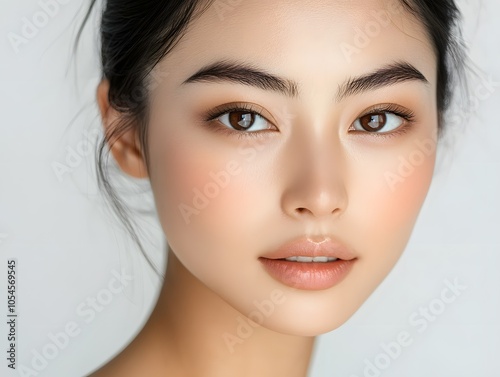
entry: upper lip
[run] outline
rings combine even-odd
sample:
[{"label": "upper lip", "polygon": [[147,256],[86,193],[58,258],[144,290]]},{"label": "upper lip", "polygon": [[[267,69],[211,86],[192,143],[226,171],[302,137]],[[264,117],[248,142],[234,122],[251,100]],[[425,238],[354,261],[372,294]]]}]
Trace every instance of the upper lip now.
[{"label": "upper lip", "polygon": [[318,237],[314,237],[302,236],[282,245],[276,250],[266,254],[261,258],[272,259],[283,259],[296,256],[301,256],[312,257],[323,256],[336,258],[344,260],[351,260],[356,258],[356,255],[347,247],[339,241],[330,236]]}]

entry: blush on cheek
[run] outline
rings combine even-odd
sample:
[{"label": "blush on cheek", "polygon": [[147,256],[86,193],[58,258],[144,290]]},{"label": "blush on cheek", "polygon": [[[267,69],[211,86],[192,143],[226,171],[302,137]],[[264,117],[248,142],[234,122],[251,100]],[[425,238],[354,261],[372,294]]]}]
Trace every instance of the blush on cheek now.
[{"label": "blush on cheek", "polygon": [[426,196],[431,182],[434,169],[435,159],[435,154],[424,156],[419,160],[413,159],[414,164],[408,159],[400,159],[398,164],[395,169],[384,173],[384,181],[385,187],[381,188],[374,208],[375,212],[380,214],[376,222],[382,227],[386,227],[385,232],[381,230],[381,234],[386,234],[389,229],[393,237],[399,240],[397,243],[405,245],[408,240]]},{"label": "blush on cheek", "polygon": [[404,213],[415,213],[419,211],[424,199],[427,194],[432,178],[435,164],[435,154],[428,155],[414,153],[409,156],[418,156],[418,158],[400,158],[397,168],[393,172],[388,172],[384,175],[390,194],[392,205],[396,211]]},{"label": "blush on cheek", "polygon": [[352,177],[349,201],[350,205],[350,212],[356,224],[353,228],[364,234],[365,245],[377,253],[384,253],[391,249],[395,253],[402,251],[410,235],[421,207],[428,191],[434,170],[435,154],[433,153],[419,155],[420,159],[410,157],[416,148],[403,148],[397,155],[392,154],[371,162],[369,170],[364,166],[352,166],[351,171],[355,172]]},{"label": "blush on cheek", "polygon": [[[406,172],[399,169],[399,162],[392,157],[388,160],[378,160],[378,167],[374,162],[368,171],[358,171],[355,191],[351,190],[351,199],[350,226],[346,229],[353,241],[354,247],[362,253],[363,263],[359,265],[359,272],[363,277],[363,283],[367,290],[378,285],[389,272],[404,251],[429,188],[433,173],[435,157],[433,154],[424,158],[419,166],[415,165]],[[392,186],[386,181],[387,173],[397,174],[404,173],[396,186]]]},{"label": "blush on cheek", "polygon": [[229,211],[228,207],[234,207],[241,199],[241,186],[238,182],[241,178],[242,167],[238,160],[232,159],[225,154],[221,156],[211,150],[209,154],[207,148],[201,151],[194,149],[188,153],[172,146],[168,152],[160,153],[156,158],[164,163],[156,163],[163,168],[156,170],[154,182],[155,195],[160,215],[168,216],[170,222],[187,225],[191,229],[198,224],[204,229],[210,228],[210,224],[215,224],[214,219],[220,221],[225,212]]}]

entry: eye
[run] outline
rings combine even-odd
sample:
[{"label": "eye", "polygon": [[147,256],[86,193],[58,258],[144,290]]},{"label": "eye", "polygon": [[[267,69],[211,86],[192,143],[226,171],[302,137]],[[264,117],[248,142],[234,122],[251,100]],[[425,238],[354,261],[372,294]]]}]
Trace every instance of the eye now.
[{"label": "eye", "polygon": [[230,130],[243,131],[243,132],[248,131],[248,133],[275,129],[276,127],[263,116],[261,115],[259,110],[254,108],[252,104],[243,104],[239,105],[229,104],[230,105],[225,105],[209,112],[207,121],[211,121],[216,120],[228,129]]},{"label": "eye", "polygon": [[229,111],[217,118],[222,124],[230,128],[233,128],[238,131],[254,131],[252,132],[268,129],[268,121],[263,117],[256,113],[252,112],[236,110],[237,111]]},{"label": "eye", "polygon": [[404,123],[404,119],[392,113],[386,112],[380,113],[373,113],[365,115],[357,119],[353,124],[354,129],[361,131],[378,132],[383,129],[383,132],[389,132],[394,130],[400,127]]},{"label": "eye", "polygon": [[405,109],[393,106],[389,106],[384,108],[374,109],[355,120],[351,127],[352,130],[377,134],[382,134],[400,131],[411,123],[414,117],[413,113]]}]

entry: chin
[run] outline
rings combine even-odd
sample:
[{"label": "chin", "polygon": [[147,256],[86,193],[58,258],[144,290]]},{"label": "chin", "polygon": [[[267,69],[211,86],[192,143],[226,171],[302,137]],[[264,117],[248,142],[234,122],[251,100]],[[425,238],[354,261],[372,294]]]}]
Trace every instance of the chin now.
[{"label": "chin", "polygon": [[349,313],[322,313],[312,317],[300,317],[292,315],[292,313],[288,313],[284,318],[278,318],[278,316],[266,322],[265,327],[270,330],[283,334],[294,336],[315,337],[335,330],[345,324],[355,312],[355,310]]},{"label": "chin", "polygon": [[[268,299],[267,308],[263,305],[246,315],[244,319],[250,322],[254,320],[254,324],[279,333],[288,335],[312,337],[327,333],[340,327],[349,320],[352,316],[362,305],[374,290],[366,287],[363,291],[358,290],[354,291],[352,286],[347,285],[327,290],[311,291],[299,290],[284,286],[280,289],[282,301],[275,300],[279,303],[271,306],[272,299]],[[265,313],[262,317],[254,311]]]}]

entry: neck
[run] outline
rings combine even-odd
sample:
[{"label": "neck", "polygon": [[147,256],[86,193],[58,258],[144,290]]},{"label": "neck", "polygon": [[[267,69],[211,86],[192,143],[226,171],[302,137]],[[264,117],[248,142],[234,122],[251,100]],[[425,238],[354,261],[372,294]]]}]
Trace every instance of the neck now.
[{"label": "neck", "polygon": [[186,270],[173,253],[169,251],[165,281],[156,306],[143,332],[142,345],[147,338],[164,352],[163,358],[165,367],[179,376],[205,377],[246,376],[274,377],[278,376],[299,377],[306,377],[314,342],[314,337],[304,337],[281,334],[267,329],[254,323],[256,327],[248,325],[248,319],[233,308]]}]

